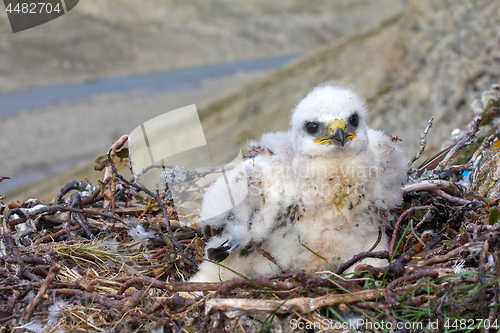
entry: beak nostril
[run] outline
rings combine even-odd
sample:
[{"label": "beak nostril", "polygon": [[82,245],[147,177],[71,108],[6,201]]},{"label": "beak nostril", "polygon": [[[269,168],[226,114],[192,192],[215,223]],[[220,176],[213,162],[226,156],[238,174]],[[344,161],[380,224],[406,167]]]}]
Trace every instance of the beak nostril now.
[{"label": "beak nostril", "polygon": [[343,129],[339,127],[335,132],[332,138],[333,139],[337,141],[343,146],[345,145],[347,134]]}]

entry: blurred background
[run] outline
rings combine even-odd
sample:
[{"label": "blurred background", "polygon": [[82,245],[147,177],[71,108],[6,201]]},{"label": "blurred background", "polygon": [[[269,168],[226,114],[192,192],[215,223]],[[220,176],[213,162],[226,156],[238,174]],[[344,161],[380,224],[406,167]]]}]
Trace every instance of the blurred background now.
[{"label": "blurred background", "polygon": [[435,116],[435,125],[428,137],[428,154],[435,152],[448,141],[452,130],[467,123],[472,116],[468,105],[492,84],[500,82],[500,5],[498,1],[370,0],[265,1],[195,0],[83,0],[70,12],[55,20],[22,32],[12,33],[5,10],[0,9],[0,176],[12,178],[0,183],[0,194],[7,196],[6,201],[27,199],[33,197],[49,201],[66,182],[88,178],[95,186],[103,174],[93,170],[93,160],[106,152],[111,143],[149,119],[174,109],[191,104],[197,105],[208,141],[236,142],[244,150],[247,139],[257,139],[265,132],[288,128],[290,110],[316,85],[331,80],[352,84],[365,96],[370,110],[369,125],[401,138],[408,157],[417,151],[420,134],[431,116]]}]

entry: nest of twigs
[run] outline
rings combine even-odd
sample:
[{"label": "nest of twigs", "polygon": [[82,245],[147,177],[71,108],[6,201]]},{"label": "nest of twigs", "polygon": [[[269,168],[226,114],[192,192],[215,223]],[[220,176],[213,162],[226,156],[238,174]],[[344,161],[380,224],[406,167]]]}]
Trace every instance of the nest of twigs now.
[{"label": "nest of twigs", "polygon": [[[135,182],[125,180],[116,169],[116,150],[126,139],[113,146],[107,156],[107,178],[97,189],[83,182],[68,183],[49,204],[32,200],[1,205],[0,212],[3,224],[0,246],[0,323],[2,331],[67,332],[270,332],[297,331],[384,331],[404,329],[409,332],[493,329],[497,326],[500,238],[496,233],[500,228],[497,201],[466,197],[465,189],[453,181],[443,179],[442,174],[455,176],[472,165],[451,166],[452,154],[474,141],[474,127],[466,141],[462,140],[443,157],[433,171],[409,169],[410,183],[405,186],[404,204],[395,214],[399,217],[388,231],[392,240],[390,251],[361,253],[334,271],[313,275],[297,272],[270,277],[242,277],[221,283],[195,283],[185,282],[195,271],[203,256],[203,240],[197,229],[178,222],[174,206],[162,193],[154,193]],[[391,264],[380,268],[357,264],[365,257],[387,258]],[[357,265],[354,274],[345,274],[346,269]],[[428,128],[422,137],[422,152]],[[487,140],[496,140],[497,134]]]}]

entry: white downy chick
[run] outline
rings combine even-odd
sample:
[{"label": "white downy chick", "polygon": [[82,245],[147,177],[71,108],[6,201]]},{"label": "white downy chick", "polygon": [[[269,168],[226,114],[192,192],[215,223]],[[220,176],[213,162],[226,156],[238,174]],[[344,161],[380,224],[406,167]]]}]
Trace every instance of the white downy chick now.
[{"label": "white downy chick", "polygon": [[[317,87],[304,98],[293,111],[290,131],[264,134],[258,145],[251,147],[250,157],[218,179],[207,191],[204,197],[201,216],[208,239],[205,257],[230,269],[205,260],[190,281],[217,281],[226,280],[239,276],[231,271],[247,276],[266,276],[279,274],[284,270],[292,271],[302,270],[309,273],[328,270],[328,265],[334,269],[357,254],[369,250],[376,242],[381,231],[382,238],[375,250],[388,250],[388,242],[385,231],[390,209],[395,208],[402,200],[401,186],[406,174],[406,161],[400,149],[382,132],[367,128],[365,123],[366,109],[363,99],[354,91],[348,88],[330,83]],[[226,212],[213,217],[227,186],[225,178],[230,185],[247,180],[248,194],[242,202]],[[368,259],[367,263],[376,264],[376,260]],[[262,255],[271,256],[274,262]]]}]

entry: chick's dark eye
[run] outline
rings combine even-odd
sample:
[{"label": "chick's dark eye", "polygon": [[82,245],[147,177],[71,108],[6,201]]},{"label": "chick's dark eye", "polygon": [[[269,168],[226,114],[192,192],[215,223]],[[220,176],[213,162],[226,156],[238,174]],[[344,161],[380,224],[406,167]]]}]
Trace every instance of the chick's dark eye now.
[{"label": "chick's dark eye", "polygon": [[357,113],[354,113],[349,119],[349,123],[353,126],[355,127],[358,126],[359,122],[359,117]]},{"label": "chick's dark eye", "polygon": [[305,128],[308,133],[312,135],[313,134],[314,134],[318,131],[319,127],[317,123],[315,122],[308,122],[305,124]]}]

